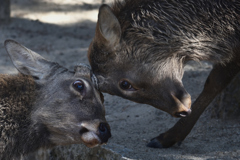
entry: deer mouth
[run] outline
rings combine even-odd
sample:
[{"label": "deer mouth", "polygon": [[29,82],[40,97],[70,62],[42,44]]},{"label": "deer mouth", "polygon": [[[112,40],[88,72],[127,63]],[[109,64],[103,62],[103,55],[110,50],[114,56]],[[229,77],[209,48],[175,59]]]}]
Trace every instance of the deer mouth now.
[{"label": "deer mouth", "polygon": [[83,142],[87,147],[92,148],[100,145],[101,144],[101,140],[100,139],[97,135],[97,134],[93,132],[89,132],[89,131],[85,133],[84,132],[81,136],[81,139]]},{"label": "deer mouth", "polygon": [[99,123],[98,125],[91,123],[87,123],[85,122],[81,124],[81,128],[79,132],[81,137],[81,139],[86,146],[92,148],[100,145],[105,144],[109,141],[108,140],[111,136],[110,128],[108,124],[106,123]]},{"label": "deer mouth", "polygon": [[53,144],[58,145],[62,145],[77,144],[84,143],[87,147],[92,148],[101,145],[106,144],[111,136],[110,128],[107,122],[101,122],[98,120],[93,120],[91,121],[87,121],[79,123],[76,125],[72,125],[66,124],[68,125],[63,125],[60,127],[51,127],[49,130],[51,134],[50,139]]}]

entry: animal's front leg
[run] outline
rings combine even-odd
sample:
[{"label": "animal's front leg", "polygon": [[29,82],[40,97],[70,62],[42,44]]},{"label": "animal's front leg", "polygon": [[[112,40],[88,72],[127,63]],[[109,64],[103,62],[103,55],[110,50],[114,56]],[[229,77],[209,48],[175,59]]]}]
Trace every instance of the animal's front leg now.
[{"label": "animal's front leg", "polygon": [[147,145],[148,147],[159,148],[166,148],[170,147],[176,143],[181,142],[183,141],[190,132],[193,127],[203,112],[215,97],[215,96],[223,90],[236,75],[240,70],[240,67],[234,62],[232,62],[225,65],[226,66],[218,65],[214,66],[213,70],[212,70],[205,83],[204,89],[192,106],[192,114],[184,118],[182,118],[170,129],[166,132],[161,134],[157,137],[153,138]]}]

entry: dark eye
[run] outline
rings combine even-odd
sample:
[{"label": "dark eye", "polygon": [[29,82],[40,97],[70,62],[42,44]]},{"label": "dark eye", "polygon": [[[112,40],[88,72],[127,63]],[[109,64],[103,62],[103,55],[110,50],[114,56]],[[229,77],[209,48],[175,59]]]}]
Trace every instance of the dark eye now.
[{"label": "dark eye", "polygon": [[84,90],[84,83],[80,80],[78,80],[74,82],[73,85],[78,91],[80,91]]},{"label": "dark eye", "polygon": [[120,82],[120,87],[124,90],[130,90],[134,89],[130,83],[128,81],[124,80]]}]

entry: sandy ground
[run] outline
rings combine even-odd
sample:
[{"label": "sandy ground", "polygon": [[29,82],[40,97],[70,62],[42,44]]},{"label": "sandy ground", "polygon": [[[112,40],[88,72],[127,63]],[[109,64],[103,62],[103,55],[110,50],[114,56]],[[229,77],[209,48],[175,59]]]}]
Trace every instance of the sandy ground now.
[{"label": "sandy ground", "polygon": [[[211,110],[209,107],[201,117],[196,125],[181,146],[174,146],[168,149],[154,149],[146,147],[147,142],[152,138],[172,127],[178,119],[172,117],[165,113],[150,106],[131,102],[118,97],[105,94],[106,117],[112,129],[112,137],[106,147],[120,154],[128,159],[156,160],[157,159],[192,159],[196,160],[209,159],[240,159],[240,126],[239,119],[225,120],[211,118]],[[0,24],[0,73],[14,73],[18,72],[14,68],[3,46],[4,40],[9,39],[13,39],[19,42],[50,60],[55,61],[72,70],[73,66],[79,63],[88,63],[87,56],[88,46],[93,38],[99,5],[101,4],[101,0],[53,0],[49,1],[45,0],[12,0],[11,10],[12,21],[8,24]],[[185,72],[183,80],[186,88],[192,97],[193,102],[200,92],[207,76],[212,67],[211,64],[205,62],[201,63],[191,62],[185,66]]]}]

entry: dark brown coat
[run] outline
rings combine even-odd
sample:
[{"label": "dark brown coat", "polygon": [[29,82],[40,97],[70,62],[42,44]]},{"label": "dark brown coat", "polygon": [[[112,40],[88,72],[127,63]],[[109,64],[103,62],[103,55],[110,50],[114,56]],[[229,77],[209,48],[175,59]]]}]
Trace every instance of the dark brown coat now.
[{"label": "dark brown coat", "polygon": [[[170,114],[175,117],[186,117],[193,111],[192,115],[183,120],[170,131],[160,135],[151,142],[148,146],[155,147],[169,147],[177,142],[182,141],[190,131],[200,115],[212,100],[229,82],[239,72],[240,52],[240,1],[221,0],[132,0],[125,0],[121,1],[115,1],[111,7],[104,5],[100,6],[95,36],[89,48],[88,57],[94,73],[97,77],[99,81],[99,87],[101,91],[120,96],[127,99],[140,103],[149,104]],[[191,98],[188,92],[184,88],[182,81],[184,64],[190,60],[200,61],[205,60],[213,62],[215,66],[207,81],[203,92],[195,104],[191,106]]]}]

